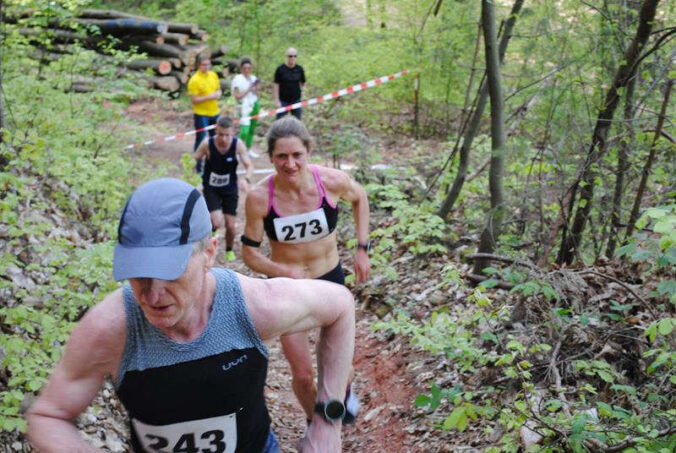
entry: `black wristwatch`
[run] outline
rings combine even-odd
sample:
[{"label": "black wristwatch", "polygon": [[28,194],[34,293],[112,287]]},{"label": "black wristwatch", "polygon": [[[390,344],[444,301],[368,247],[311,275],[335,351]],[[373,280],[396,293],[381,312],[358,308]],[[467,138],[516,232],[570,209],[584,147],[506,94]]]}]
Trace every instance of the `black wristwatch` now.
[{"label": "black wristwatch", "polygon": [[326,421],[330,423],[336,423],[343,420],[346,412],[345,406],[342,401],[336,400],[330,400],[327,402],[317,402],[314,408],[314,412],[321,414]]},{"label": "black wristwatch", "polygon": [[371,241],[369,240],[365,243],[357,242],[357,249],[362,249],[366,251],[367,253],[370,251],[371,245]]}]

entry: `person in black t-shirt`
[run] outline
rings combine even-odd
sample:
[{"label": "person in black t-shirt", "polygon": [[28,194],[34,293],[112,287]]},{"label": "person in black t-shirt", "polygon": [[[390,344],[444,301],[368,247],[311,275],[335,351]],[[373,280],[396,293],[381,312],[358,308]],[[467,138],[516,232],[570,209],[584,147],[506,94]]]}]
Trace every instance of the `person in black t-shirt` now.
[{"label": "person in black t-shirt", "polygon": [[[274,75],[273,98],[278,108],[300,102],[302,90],[306,81],[303,67],[295,63],[298,54],[296,49],[290,47],[286,52],[286,63],[279,66],[276,70]],[[301,108],[291,110],[291,112],[296,118],[301,119]],[[285,115],[289,112],[284,112],[276,114],[276,120]]]}]

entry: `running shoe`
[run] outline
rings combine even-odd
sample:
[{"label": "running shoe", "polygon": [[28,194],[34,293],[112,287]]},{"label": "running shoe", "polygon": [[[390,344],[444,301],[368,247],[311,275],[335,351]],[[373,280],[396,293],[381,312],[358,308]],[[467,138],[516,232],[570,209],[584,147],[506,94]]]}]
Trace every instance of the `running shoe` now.
[{"label": "running shoe", "polygon": [[226,252],[226,261],[231,262],[236,260],[236,256],[233,250],[229,250],[227,251]]},{"label": "running shoe", "polygon": [[352,390],[350,385],[347,389],[345,398],[344,403],[346,410],[345,415],[343,419],[343,424],[354,424],[359,413],[361,405],[360,400]]}]

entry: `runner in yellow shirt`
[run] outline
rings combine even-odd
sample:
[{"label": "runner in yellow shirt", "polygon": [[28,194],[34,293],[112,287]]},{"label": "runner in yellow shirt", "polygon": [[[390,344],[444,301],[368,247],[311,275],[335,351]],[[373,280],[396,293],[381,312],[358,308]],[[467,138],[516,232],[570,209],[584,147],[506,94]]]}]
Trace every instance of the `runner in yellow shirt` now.
[{"label": "runner in yellow shirt", "polygon": [[[210,70],[211,66],[211,60],[207,57],[203,57],[198,60],[198,70],[189,80],[187,88],[193,106],[194,118],[194,127],[197,130],[216,124],[220,112],[218,104],[218,100],[222,94],[219,81],[218,76],[215,72]],[[206,136],[206,131],[196,132],[195,138],[194,149],[195,152]],[[196,167],[197,172],[201,174],[202,166],[202,161],[198,161]],[[208,131],[210,136],[214,136],[214,129]]]}]

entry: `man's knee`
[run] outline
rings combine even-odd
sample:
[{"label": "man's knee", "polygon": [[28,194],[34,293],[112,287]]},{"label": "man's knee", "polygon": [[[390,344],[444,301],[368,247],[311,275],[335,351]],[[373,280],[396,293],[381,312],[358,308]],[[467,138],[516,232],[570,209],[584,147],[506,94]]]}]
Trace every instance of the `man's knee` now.
[{"label": "man's knee", "polygon": [[222,228],[224,225],[224,221],[223,216],[220,212],[216,211],[210,212],[212,225],[214,229]]}]

